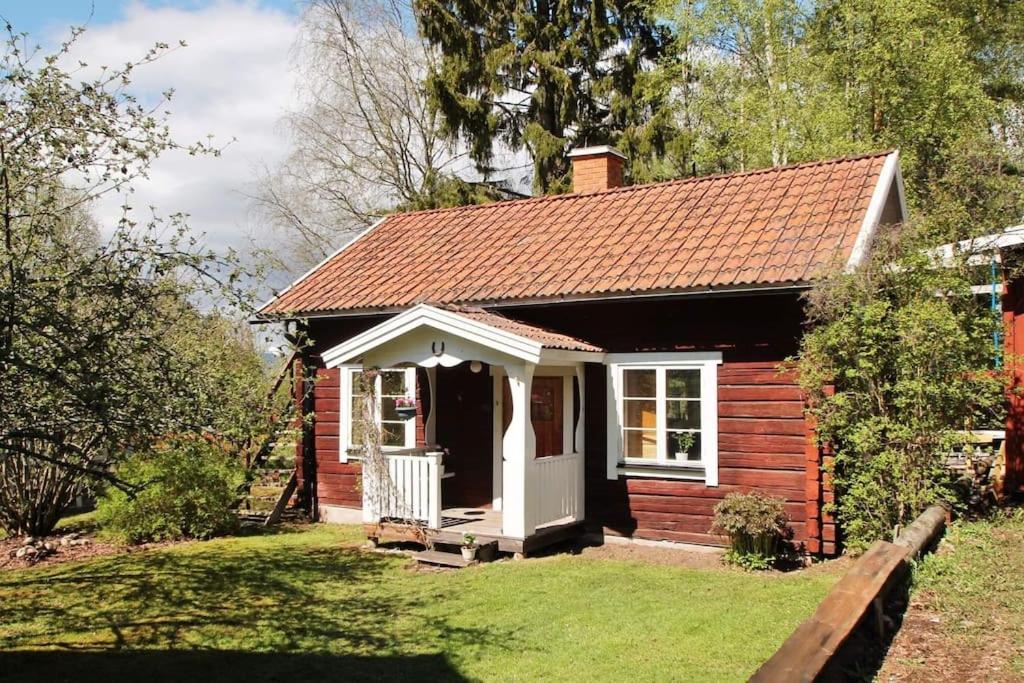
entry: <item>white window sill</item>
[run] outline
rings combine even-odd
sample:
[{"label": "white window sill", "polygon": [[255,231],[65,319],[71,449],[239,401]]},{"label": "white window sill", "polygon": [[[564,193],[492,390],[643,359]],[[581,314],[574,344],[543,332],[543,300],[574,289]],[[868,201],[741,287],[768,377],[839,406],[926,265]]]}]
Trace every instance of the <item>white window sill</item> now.
[{"label": "white window sill", "polygon": [[669,465],[660,463],[641,464],[625,463],[620,462],[617,467],[618,476],[676,479],[698,482],[704,482],[706,478],[705,468],[701,466],[696,467],[690,466]]}]

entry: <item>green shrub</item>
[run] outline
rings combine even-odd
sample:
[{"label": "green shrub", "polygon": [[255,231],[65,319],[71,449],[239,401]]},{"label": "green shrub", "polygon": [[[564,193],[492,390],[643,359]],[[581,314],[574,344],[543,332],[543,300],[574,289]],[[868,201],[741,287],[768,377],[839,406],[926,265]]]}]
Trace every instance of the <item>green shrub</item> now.
[{"label": "green shrub", "polygon": [[98,522],[108,534],[132,543],[189,538],[203,539],[232,532],[237,527],[238,519],[231,506],[244,479],[244,471],[239,463],[205,440],[198,439],[181,442],[155,452],[130,457],[117,471],[123,480],[145,487],[133,499],[113,487],[105,492],[98,504]]},{"label": "green shrub", "polygon": [[873,245],[871,258],[854,273],[840,272],[818,282],[808,296],[808,318],[814,323],[802,341],[798,366],[800,381],[808,395],[820,443],[830,445],[835,457],[827,469],[836,497],[827,510],[839,521],[847,550],[863,551],[878,539],[890,539],[932,504],[954,502],[956,495],[946,462],[949,453],[962,447],[966,438],[965,427],[1005,424],[1006,374],[997,368],[992,336],[1001,330],[1001,319],[972,290],[978,274],[971,262],[972,252],[966,249],[939,269],[928,252],[935,242],[918,226],[907,225]]},{"label": "green shrub", "polygon": [[746,494],[730,493],[715,508],[715,515],[712,531],[729,536],[731,547],[725,558],[727,562],[742,566],[747,569],[769,569],[774,565],[781,549],[781,543],[787,531],[787,518],[784,511],[783,500],[757,492],[751,492]]}]

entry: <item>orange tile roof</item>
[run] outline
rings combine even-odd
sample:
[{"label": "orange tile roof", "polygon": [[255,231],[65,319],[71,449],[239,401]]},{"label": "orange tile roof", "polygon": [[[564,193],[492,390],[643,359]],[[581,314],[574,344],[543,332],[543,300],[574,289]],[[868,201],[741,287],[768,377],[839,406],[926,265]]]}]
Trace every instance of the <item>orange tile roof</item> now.
[{"label": "orange tile roof", "polygon": [[543,347],[563,350],[604,352],[603,348],[564,334],[555,332],[507,318],[503,315],[476,307],[452,305],[443,305],[438,307],[466,318],[540,343]]},{"label": "orange tile roof", "polygon": [[263,306],[263,314],[284,314],[405,308],[418,303],[494,303],[541,299],[686,291],[807,283],[823,270],[849,258],[888,152],[785,167],[627,187],[592,193],[561,195],[390,215]]}]

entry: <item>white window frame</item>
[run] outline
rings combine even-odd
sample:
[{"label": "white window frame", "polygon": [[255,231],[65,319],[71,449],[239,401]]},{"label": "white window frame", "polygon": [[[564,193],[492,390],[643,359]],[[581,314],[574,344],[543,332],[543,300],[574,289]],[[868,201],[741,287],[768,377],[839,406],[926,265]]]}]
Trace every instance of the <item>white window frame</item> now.
[{"label": "white window frame", "polygon": [[[340,461],[344,463],[351,459],[361,459],[361,444],[353,444],[351,440],[353,421],[351,411],[353,392],[352,372],[364,370],[360,365],[341,365],[339,416],[339,439]],[[416,419],[405,420],[404,429],[404,446],[381,446],[384,452],[416,447]],[[404,371],[408,398],[415,398],[416,367],[406,368],[383,368],[382,371]],[[377,398],[377,409],[376,422],[379,428],[381,421],[381,375],[376,378],[375,391]]]},{"label": "white window frame", "polygon": [[[617,479],[621,476],[631,476],[682,479],[702,482],[709,487],[718,487],[718,413],[717,370],[722,361],[721,352],[667,352],[663,353],[624,353],[608,354],[606,358],[608,387],[607,424],[607,475],[609,479]],[[699,370],[701,387],[700,407],[701,421],[701,459],[699,465],[692,461],[686,465],[662,459],[666,449],[666,411],[662,408],[666,403],[666,371],[671,369]],[[656,380],[657,423],[656,427],[658,460],[625,459],[624,454],[623,434],[624,416],[623,393],[624,388],[623,373],[626,369],[653,369],[657,371]]]}]

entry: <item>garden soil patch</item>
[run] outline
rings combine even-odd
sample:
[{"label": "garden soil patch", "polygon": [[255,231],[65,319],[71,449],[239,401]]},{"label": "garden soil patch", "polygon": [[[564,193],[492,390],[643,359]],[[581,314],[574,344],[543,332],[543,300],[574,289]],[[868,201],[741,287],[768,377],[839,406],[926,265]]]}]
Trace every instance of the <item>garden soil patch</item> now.
[{"label": "garden soil patch", "polygon": [[[716,548],[699,549],[663,547],[632,543],[605,543],[604,545],[586,546],[579,549],[579,553],[585,558],[633,561],[649,564],[681,567],[693,569],[727,569],[743,572],[738,568],[728,568],[723,561],[724,550]],[[838,559],[817,563],[798,571],[807,575],[824,574],[842,574],[847,569],[850,562],[849,558],[843,557]],[[768,571],[764,575],[779,575],[789,573],[781,571]]]},{"label": "garden soil patch", "polygon": [[904,616],[900,630],[893,640],[877,677],[878,682],[893,683],[956,682],[977,683],[995,681],[1024,681],[1024,677],[1007,671],[1005,665],[1008,653],[1012,651],[1012,641],[999,633],[992,633],[984,647],[973,647],[959,639],[950,637],[949,631],[958,629],[960,624],[949,624],[944,616],[930,608],[926,599],[914,598]]},{"label": "garden soil patch", "polygon": [[165,547],[175,544],[175,542],[152,543],[135,546],[128,546],[97,541],[91,537],[82,536],[90,542],[83,545],[59,545],[61,535],[44,538],[55,543],[56,547],[52,554],[31,556],[26,556],[19,558],[15,556],[16,551],[24,545],[24,540],[19,537],[0,539],[0,571],[4,571],[51,565],[109,555],[135,553],[157,548]]}]

